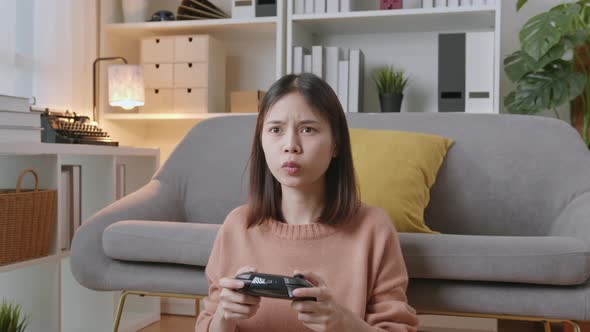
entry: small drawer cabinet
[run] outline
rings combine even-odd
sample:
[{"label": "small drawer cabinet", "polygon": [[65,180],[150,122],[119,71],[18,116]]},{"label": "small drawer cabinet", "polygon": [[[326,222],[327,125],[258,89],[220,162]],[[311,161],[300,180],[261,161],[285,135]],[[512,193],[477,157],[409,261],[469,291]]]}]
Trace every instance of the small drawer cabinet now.
[{"label": "small drawer cabinet", "polygon": [[225,112],[225,72],[226,58],[225,51],[221,43],[213,37],[208,35],[181,35],[175,36],[148,37],[141,40],[141,62],[144,67],[145,99],[145,105],[140,108],[140,113],[210,113]]}]

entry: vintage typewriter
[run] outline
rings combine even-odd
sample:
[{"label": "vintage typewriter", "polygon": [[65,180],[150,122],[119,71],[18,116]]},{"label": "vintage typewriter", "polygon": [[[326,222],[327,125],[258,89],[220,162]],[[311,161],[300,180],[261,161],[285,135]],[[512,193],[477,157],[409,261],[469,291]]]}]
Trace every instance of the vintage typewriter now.
[{"label": "vintage typewriter", "polygon": [[118,142],[112,140],[105,131],[99,128],[96,122],[91,121],[89,117],[85,116],[80,116],[73,112],[66,111],[62,112],[51,111],[46,108],[41,115],[42,133],[42,142],[51,143],[95,144],[104,145],[118,146]]}]

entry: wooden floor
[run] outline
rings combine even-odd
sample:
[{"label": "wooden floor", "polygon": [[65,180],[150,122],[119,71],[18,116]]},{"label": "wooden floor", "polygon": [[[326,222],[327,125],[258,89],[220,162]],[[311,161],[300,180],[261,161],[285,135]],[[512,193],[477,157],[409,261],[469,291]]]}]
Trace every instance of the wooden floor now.
[{"label": "wooden floor", "polygon": [[139,332],[183,332],[194,331],[196,319],[195,317],[183,316],[166,315],[162,315],[160,321],[153,324],[145,328],[140,330]]}]

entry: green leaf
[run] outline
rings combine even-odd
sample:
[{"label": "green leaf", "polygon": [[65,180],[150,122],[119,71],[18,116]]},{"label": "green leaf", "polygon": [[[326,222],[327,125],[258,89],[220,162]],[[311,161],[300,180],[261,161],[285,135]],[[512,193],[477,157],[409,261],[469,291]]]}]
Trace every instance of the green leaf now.
[{"label": "green leaf", "polygon": [[530,19],[524,26],[521,31],[519,36],[523,50],[537,62],[550,50],[559,43],[563,35],[574,18],[565,11],[559,11],[551,11],[542,13]]},{"label": "green leaf", "polygon": [[563,43],[559,43],[546,53],[542,58],[537,61],[524,52],[520,51],[515,52],[504,60],[505,71],[510,80],[514,82],[518,81],[528,73],[540,70],[550,63],[563,57],[566,51]]},{"label": "green leaf", "polygon": [[21,319],[21,305],[8,303],[6,300],[3,300],[0,309],[0,331],[5,332],[24,332],[29,323],[29,318],[30,317],[26,316]]},{"label": "green leaf", "polygon": [[407,84],[408,80],[405,76],[403,70],[397,70],[392,66],[380,68],[373,76],[373,79],[380,94],[398,93],[402,93],[405,88]]},{"label": "green leaf", "polygon": [[516,6],[518,12],[525,4],[526,4],[528,0],[518,0],[517,4]]},{"label": "green leaf", "polygon": [[528,66],[528,61],[524,58],[529,56],[527,54],[521,51],[516,51],[511,55],[507,57],[504,61],[504,69],[509,79],[513,82],[517,81],[523,77],[533,69]]},{"label": "green leaf", "polygon": [[584,75],[574,71],[570,62],[559,60],[556,61],[547,66],[545,70],[529,74],[519,81],[516,90],[509,94],[506,98],[504,104],[510,113],[529,114],[557,107],[575,98],[581,94],[584,88],[587,79]]},{"label": "green leaf", "polygon": [[576,30],[578,31],[574,31],[564,34],[563,39],[564,44],[567,49],[574,49],[578,47],[587,43],[590,38],[590,31],[586,30]]}]

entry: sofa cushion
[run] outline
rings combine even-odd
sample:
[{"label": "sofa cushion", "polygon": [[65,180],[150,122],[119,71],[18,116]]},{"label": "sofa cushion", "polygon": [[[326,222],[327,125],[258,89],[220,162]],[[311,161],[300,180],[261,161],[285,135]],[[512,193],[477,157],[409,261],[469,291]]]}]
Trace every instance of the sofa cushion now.
[{"label": "sofa cushion", "polygon": [[102,237],[103,249],[106,255],[114,259],[129,261],[172,263],[189,265],[206,266],[218,230],[221,225],[217,224],[208,224],[179,222],[126,220],[113,223],[105,229]]},{"label": "sofa cushion", "polygon": [[435,182],[438,171],[443,162],[448,150],[453,143],[452,139],[436,135],[413,132],[350,128],[350,137],[353,159],[362,201],[374,206],[382,208],[388,213],[398,232],[435,233],[424,223],[424,211],[430,201],[430,190]]},{"label": "sofa cushion", "polygon": [[440,234],[399,233],[399,237],[409,276],[413,278],[511,282],[558,285],[578,285],[587,281],[590,276],[590,250],[583,241],[570,237],[545,236],[541,237],[495,236]]}]

